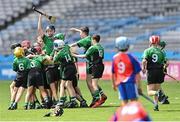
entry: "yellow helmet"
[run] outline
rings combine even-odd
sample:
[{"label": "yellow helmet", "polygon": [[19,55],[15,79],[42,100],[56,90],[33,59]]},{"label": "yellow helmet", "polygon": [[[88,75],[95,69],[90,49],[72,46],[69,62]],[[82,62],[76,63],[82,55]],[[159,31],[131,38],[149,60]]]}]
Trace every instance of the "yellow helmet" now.
[{"label": "yellow helmet", "polygon": [[16,47],[14,50],[14,55],[17,57],[23,57],[24,55],[24,49],[21,47]]}]

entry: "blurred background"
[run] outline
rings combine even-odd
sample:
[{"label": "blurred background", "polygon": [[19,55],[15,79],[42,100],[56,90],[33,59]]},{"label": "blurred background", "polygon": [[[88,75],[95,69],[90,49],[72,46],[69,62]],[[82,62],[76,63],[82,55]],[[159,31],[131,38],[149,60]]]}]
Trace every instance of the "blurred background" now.
[{"label": "blurred background", "polygon": [[[100,34],[102,39],[101,40],[102,45],[105,47],[105,61],[111,61],[112,57],[116,51],[114,48],[114,41],[116,37],[121,36],[126,36],[130,38],[133,45],[133,47],[130,51],[140,60],[144,49],[148,47],[148,39],[150,35],[156,34],[160,35],[162,40],[164,40],[167,44],[166,48],[167,58],[170,60],[176,61],[180,60],[180,0],[0,0],[0,66],[2,67],[11,64],[13,60],[13,56],[10,49],[10,45],[16,42],[20,42],[24,40],[30,40],[32,43],[36,41],[37,34],[37,30],[38,14],[32,10],[32,6],[34,5],[39,9],[44,11],[50,15],[56,16],[57,20],[55,24],[56,32],[66,33],[66,43],[72,43],[76,41],[80,38],[78,33],[74,33],[67,31],[72,27],[77,27],[88,26],[90,29],[90,34]],[[2,74],[13,74],[11,69],[5,69],[0,74],[0,80]],[[43,21],[43,28],[45,28],[49,23],[44,16]],[[180,70],[177,66],[178,72]]]}]

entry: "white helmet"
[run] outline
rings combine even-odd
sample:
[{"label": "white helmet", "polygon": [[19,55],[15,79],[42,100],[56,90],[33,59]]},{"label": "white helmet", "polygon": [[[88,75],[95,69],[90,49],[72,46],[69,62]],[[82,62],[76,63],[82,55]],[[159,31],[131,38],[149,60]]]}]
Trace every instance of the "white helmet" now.
[{"label": "white helmet", "polygon": [[60,49],[60,48],[64,47],[65,44],[63,40],[54,40],[54,49],[57,50],[55,49]]},{"label": "white helmet", "polygon": [[115,43],[115,47],[119,50],[125,50],[129,48],[130,44],[130,42],[128,38],[126,37],[121,36],[121,37],[116,38]]}]

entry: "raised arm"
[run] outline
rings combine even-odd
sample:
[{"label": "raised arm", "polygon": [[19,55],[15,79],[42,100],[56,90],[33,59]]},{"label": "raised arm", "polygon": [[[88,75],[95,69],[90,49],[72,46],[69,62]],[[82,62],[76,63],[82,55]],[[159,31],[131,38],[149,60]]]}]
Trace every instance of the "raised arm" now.
[{"label": "raised arm", "polygon": [[43,15],[39,14],[38,25],[38,36],[39,36],[43,37],[44,35],[44,33],[42,27],[42,16]]},{"label": "raised arm", "polygon": [[79,32],[79,33],[82,32],[80,29],[74,28],[70,28],[70,31]]}]

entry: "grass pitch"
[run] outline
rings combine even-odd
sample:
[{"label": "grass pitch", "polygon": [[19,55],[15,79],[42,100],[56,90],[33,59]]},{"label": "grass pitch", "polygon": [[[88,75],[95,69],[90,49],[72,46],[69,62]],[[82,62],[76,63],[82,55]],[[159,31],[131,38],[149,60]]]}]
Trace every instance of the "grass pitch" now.
[{"label": "grass pitch", "polygon": [[[119,106],[120,102],[118,99],[118,93],[112,90],[111,83],[110,81],[100,81],[100,83],[104,91],[108,97],[108,99],[101,107],[97,108],[82,108],[68,109],[64,109],[64,114],[60,117],[51,117],[47,118],[42,116],[46,113],[50,111],[46,109],[36,110],[23,110],[24,101],[24,97],[23,97],[18,105],[18,109],[10,111],[11,110],[7,110],[8,107],[10,102],[10,98],[9,89],[10,81],[0,81],[0,121],[107,121],[114,112],[118,106]],[[169,105],[160,105],[159,107],[160,111],[153,111],[153,104],[141,97],[140,98],[144,106],[150,115],[153,121],[180,121],[180,83],[174,83],[167,82],[163,84],[163,87],[165,91],[169,97],[170,103]],[[84,81],[80,81],[79,84],[80,87],[84,96],[88,102],[89,105],[91,101],[91,96]],[[144,82],[143,85],[142,83],[144,93],[146,94],[146,86]]]}]

